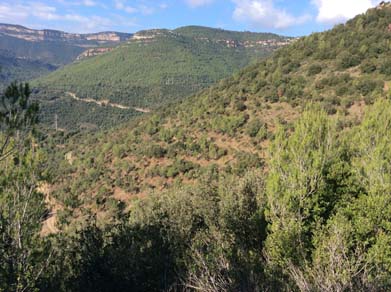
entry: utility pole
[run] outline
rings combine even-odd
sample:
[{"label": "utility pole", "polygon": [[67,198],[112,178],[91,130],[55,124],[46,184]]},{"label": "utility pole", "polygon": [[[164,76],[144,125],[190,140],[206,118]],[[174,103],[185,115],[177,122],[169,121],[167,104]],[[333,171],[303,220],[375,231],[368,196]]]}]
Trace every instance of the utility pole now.
[{"label": "utility pole", "polygon": [[58,132],[58,116],[59,115],[55,114],[55,131]]}]

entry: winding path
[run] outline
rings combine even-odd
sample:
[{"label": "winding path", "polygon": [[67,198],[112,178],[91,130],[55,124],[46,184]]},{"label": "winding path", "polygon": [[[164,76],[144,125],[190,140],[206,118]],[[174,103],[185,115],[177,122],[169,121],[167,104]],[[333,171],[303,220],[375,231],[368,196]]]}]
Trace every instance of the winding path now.
[{"label": "winding path", "polygon": [[67,95],[71,98],[77,101],[88,103],[93,103],[100,106],[109,106],[115,108],[126,110],[132,109],[139,112],[145,113],[149,113],[152,111],[151,110],[143,108],[136,107],[132,107],[121,105],[122,104],[113,103],[108,100],[97,100],[90,98],[82,98],[78,97],[75,93],[70,92],[66,92]]}]

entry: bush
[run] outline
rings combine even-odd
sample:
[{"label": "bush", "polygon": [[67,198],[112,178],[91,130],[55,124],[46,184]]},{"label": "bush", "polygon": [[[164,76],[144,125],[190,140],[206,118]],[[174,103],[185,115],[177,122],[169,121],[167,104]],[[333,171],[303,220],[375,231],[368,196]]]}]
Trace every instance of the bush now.
[{"label": "bush", "polygon": [[242,101],[237,101],[234,106],[235,110],[239,111],[243,111],[246,110],[247,107],[246,106],[244,102]]},{"label": "bush", "polygon": [[188,161],[181,159],[177,160],[171,165],[160,169],[160,175],[165,177],[168,178],[174,178],[180,174],[185,174],[191,170],[196,169],[199,167],[199,166],[189,161]]},{"label": "bush", "polygon": [[248,123],[246,130],[246,134],[250,136],[251,137],[257,137],[261,130],[262,130],[266,128],[266,126],[263,122],[258,119],[254,120],[252,120],[252,121]]},{"label": "bush", "polygon": [[242,152],[240,152],[235,155],[236,161],[231,167],[232,173],[236,174],[237,175],[241,175],[253,168],[258,168],[262,167],[263,163],[263,161],[258,155],[250,153]]},{"label": "bush", "polygon": [[164,157],[167,152],[166,149],[165,149],[159,145],[152,145],[148,147],[147,147],[144,152],[144,155],[151,158],[160,158]]},{"label": "bush", "polygon": [[113,147],[113,153],[114,157],[121,159],[124,157],[126,152],[124,147],[122,145],[118,145],[118,144],[114,146]]},{"label": "bush", "polygon": [[371,61],[369,60],[367,60],[363,62],[360,67],[362,73],[368,73],[366,74],[373,73],[377,69],[376,65]]},{"label": "bush", "polygon": [[387,76],[391,76],[391,61],[389,60],[385,62],[384,62],[381,67],[380,70],[381,73],[387,75]]},{"label": "bush", "polygon": [[350,53],[345,53],[341,55],[339,59],[339,68],[342,69],[347,69],[351,67],[354,67],[360,64],[361,62],[360,58],[357,56]]},{"label": "bush", "polygon": [[313,76],[318,74],[322,72],[322,68],[321,65],[317,64],[313,64],[315,65],[311,65],[308,70],[307,75],[309,76]]},{"label": "bush", "polygon": [[362,95],[367,96],[378,88],[380,89],[383,87],[383,83],[379,81],[370,79],[362,79],[357,83],[356,88]]},{"label": "bush", "polygon": [[338,87],[336,90],[336,95],[340,97],[346,95],[346,93],[350,90],[345,86],[340,86],[342,87]]}]

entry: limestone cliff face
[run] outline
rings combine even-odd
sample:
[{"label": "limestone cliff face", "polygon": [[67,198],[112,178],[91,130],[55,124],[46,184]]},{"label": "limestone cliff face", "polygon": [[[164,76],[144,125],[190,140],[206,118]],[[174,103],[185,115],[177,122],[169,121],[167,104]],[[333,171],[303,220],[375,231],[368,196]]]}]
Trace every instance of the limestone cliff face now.
[{"label": "limestone cliff face", "polygon": [[131,37],[131,34],[112,32],[104,32],[89,34],[75,34],[54,30],[36,30],[17,25],[0,24],[0,33],[9,36],[21,39],[28,41],[36,42],[43,41],[51,41],[68,42],[83,45],[83,44],[88,45],[92,42],[99,44],[116,43],[127,40]]},{"label": "limestone cliff face", "polygon": [[86,35],[86,39],[89,40],[113,42],[118,42],[128,39],[120,36],[122,35],[114,32],[107,32],[105,33],[101,33]]},{"label": "limestone cliff face", "polygon": [[[194,39],[200,42],[213,43],[217,43],[225,46],[229,48],[253,48],[258,49],[276,48],[288,45],[298,39],[287,37],[286,38],[280,37],[272,37],[264,39],[245,40],[241,40],[230,38],[219,38],[200,36],[202,37],[194,37]],[[134,34],[129,40],[130,42],[134,42],[149,43],[158,37],[178,37],[182,35],[174,30],[156,29],[151,30],[146,30],[140,31]]]},{"label": "limestone cliff face", "polygon": [[87,58],[96,56],[101,55],[108,52],[112,51],[115,48],[111,47],[106,47],[108,48],[94,48],[88,49],[82,53],[82,54],[77,57],[77,60],[81,60]]},{"label": "limestone cliff face", "polygon": [[391,6],[391,2],[382,1],[377,7],[377,9],[381,9],[390,8]]}]

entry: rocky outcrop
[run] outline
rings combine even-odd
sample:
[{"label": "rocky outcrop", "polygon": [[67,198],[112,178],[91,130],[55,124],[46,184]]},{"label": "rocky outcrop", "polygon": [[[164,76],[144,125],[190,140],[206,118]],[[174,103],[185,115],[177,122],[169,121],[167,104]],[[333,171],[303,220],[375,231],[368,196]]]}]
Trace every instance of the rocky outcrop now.
[{"label": "rocky outcrop", "polygon": [[377,7],[377,9],[379,9],[390,8],[391,6],[391,2],[382,1]]},{"label": "rocky outcrop", "polygon": [[269,48],[267,47],[273,48],[278,47],[285,46],[291,43],[296,40],[293,38],[288,38],[284,39],[269,39],[265,40],[247,41],[239,41],[230,39],[226,40],[217,40],[218,43],[223,44],[230,48],[238,48],[242,47],[247,48],[258,48],[256,47]]},{"label": "rocky outcrop", "polygon": [[17,25],[4,24],[0,24],[0,33],[9,36],[21,39],[28,41],[36,42],[43,41],[49,41],[66,42],[73,43],[81,45],[104,44],[111,43],[118,43],[125,40],[129,39],[132,35],[130,34],[114,32],[104,32],[89,34],[75,34],[54,30],[36,30]]},{"label": "rocky outcrop", "polygon": [[[248,40],[241,40],[230,38],[217,38],[200,36],[198,37],[194,37],[194,39],[201,42],[212,43],[216,43],[225,46],[229,48],[261,48],[265,49],[270,48],[276,48],[288,45],[296,40],[296,38],[286,37],[277,37],[275,38],[271,37],[266,39],[260,37],[260,39]],[[158,37],[166,36],[169,37],[180,37],[182,34],[172,30],[158,29],[154,29],[150,30],[146,30],[135,33],[128,41],[144,43],[149,43]]]},{"label": "rocky outcrop", "polygon": [[105,48],[96,48],[88,49],[82,53],[82,54],[77,57],[77,60],[81,60],[87,58],[96,56],[101,55],[108,52],[112,51],[115,48],[111,47],[107,47]]}]

